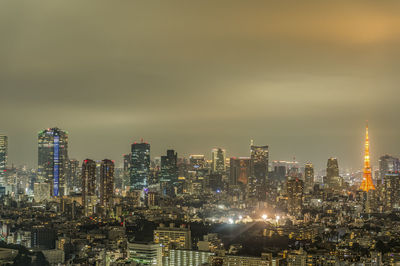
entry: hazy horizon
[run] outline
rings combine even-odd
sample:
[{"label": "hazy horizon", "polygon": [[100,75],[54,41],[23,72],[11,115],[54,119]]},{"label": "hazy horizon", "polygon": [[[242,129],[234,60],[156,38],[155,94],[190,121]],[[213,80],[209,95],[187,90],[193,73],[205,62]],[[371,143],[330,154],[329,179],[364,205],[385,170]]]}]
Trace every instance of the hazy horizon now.
[{"label": "hazy horizon", "polygon": [[35,167],[37,163],[37,131],[56,126],[69,131],[69,157],[73,158],[114,159],[119,166],[123,154],[129,152],[131,143],[143,138],[151,144],[151,157],[160,156],[168,149],[175,149],[180,157],[198,153],[209,156],[212,147],[226,148],[228,156],[248,156],[250,139],[257,145],[270,145],[270,160],[290,160],[294,156],[302,163],[310,161],[319,169],[324,169],[328,157],[337,157],[341,168],[362,168],[365,121],[370,121],[371,158],[374,165],[382,154],[399,155],[400,143],[399,105],[397,100],[400,63],[400,2],[333,2],[247,3],[241,1],[155,2],[52,1],[48,0],[26,1],[4,1],[0,3],[0,31],[2,35],[0,46],[0,131],[9,137],[9,163],[24,164]]}]

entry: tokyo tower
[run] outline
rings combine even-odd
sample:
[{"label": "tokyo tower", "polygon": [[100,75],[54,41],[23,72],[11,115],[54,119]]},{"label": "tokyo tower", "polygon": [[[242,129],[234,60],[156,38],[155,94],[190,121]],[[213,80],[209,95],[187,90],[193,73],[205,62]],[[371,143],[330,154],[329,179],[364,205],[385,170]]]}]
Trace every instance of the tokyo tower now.
[{"label": "tokyo tower", "polygon": [[366,132],[365,147],[364,158],[364,162],[363,179],[361,184],[360,189],[366,192],[368,192],[370,190],[375,190],[375,187],[372,180],[371,168],[370,164],[369,145],[368,127],[368,123],[366,126]]}]

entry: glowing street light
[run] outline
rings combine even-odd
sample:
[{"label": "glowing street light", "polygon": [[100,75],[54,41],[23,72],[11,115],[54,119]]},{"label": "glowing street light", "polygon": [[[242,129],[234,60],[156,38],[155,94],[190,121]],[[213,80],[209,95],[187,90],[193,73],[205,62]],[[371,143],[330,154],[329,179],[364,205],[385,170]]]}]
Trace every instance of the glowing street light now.
[{"label": "glowing street light", "polygon": [[263,214],[262,217],[263,220],[265,220],[269,217],[265,214]]}]

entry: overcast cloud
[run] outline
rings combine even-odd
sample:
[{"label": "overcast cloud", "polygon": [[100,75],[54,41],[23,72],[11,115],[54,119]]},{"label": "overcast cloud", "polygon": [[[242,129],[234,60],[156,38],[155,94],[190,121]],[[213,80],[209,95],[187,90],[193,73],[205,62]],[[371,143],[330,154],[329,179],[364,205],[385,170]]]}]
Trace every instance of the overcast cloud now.
[{"label": "overcast cloud", "polygon": [[270,156],[272,160],[297,158],[301,162],[312,161],[320,168],[325,167],[327,157],[336,156],[341,167],[362,167],[362,154],[365,120],[369,119],[373,160],[383,153],[399,154],[400,125],[399,120],[400,48],[400,4],[395,2],[337,1],[333,3],[311,2],[245,1],[49,1],[19,1],[5,0],[0,2],[0,131],[9,136],[9,162],[35,166],[37,161],[37,132],[42,129],[57,126],[70,132],[70,158],[116,159],[120,163],[122,154],[129,152],[131,142],[143,138],[151,143],[152,157],[158,156],[168,148],[175,148],[180,156],[196,153],[208,154],[213,147],[226,147],[229,156],[248,156],[250,139],[257,144],[270,146]]}]

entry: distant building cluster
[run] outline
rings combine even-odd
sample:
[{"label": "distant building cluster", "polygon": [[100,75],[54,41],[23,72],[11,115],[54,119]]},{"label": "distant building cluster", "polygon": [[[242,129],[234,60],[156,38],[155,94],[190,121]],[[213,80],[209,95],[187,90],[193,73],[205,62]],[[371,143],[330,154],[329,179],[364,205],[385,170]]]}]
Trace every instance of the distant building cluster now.
[{"label": "distant building cluster", "polygon": [[384,155],[379,158],[377,170],[371,167],[369,135],[367,126],[365,142],[363,164],[360,170],[351,172],[341,169],[337,158],[328,158],[324,172],[319,172],[310,161],[301,164],[295,160],[270,160],[269,145],[256,145],[251,141],[248,155],[228,157],[226,150],[219,147],[212,149],[210,159],[202,154],[192,154],[186,158],[180,157],[176,150],[169,149],[160,157],[151,158],[151,144],[142,140],[130,144],[129,153],[122,155],[122,165],[118,167],[112,159],[98,160],[87,158],[81,161],[69,157],[68,132],[58,128],[45,129],[38,133],[38,168],[16,167],[8,161],[8,137],[0,134],[0,242],[3,246],[0,252],[0,262],[4,264],[22,260],[27,265],[34,263],[56,265],[265,265],[395,265],[400,262],[400,159],[394,156]]}]

